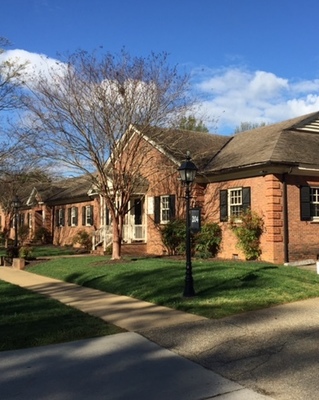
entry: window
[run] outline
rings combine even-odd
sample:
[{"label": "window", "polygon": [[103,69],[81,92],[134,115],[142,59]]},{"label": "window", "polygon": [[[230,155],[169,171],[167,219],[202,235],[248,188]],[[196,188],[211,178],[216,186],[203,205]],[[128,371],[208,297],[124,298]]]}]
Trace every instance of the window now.
[{"label": "window", "polygon": [[319,221],[319,187],[302,186],[300,190],[300,200],[301,216],[301,220],[307,221],[311,220],[315,221]]},{"label": "window", "polygon": [[65,210],[61,208],[56,210],[56,225],[57,227],[61,227],[65,225]]},{"label": "window", "polygon": [[319,188],[310,188],[310,202],[311,216],[314,218],[319,218]]},{"label": "window", "polygon": [[229,202],[229,206],[228,215],[232,217],[239,217],[242,211],[242,188],[239,188],[235,189],[230,189],[228,192]]},{"label": "window", "polygon": [[161,196],[160,201],[160,219],[161,223],[165,223],[169,222],[170,218],[170,205],[169,196]]},{"label": "window", "polygon": [[78,224],[78,208],[76,207],[72,207],[68,209],[68,225],[71,226],[77,226]]},{"label": "window", "polygon": [[225,190],[220,190],[220,221],[227,222],[230,217],[236,217],[240,218],[240,214],[245,210],[251,206],[251,198],[250,191],[251,193],[250,187],[244,187],[240,188],[233,188]]},{"label": "window", "polygon": [[154,198],[154,219],[155,223],[160,224],[164,224],[170,221],[174,218],[175,218],[175,195],[164,195],[162,196],[158,196]]},{"label": "window", "polygon": [[93,206],[89,205],[90,206],[83,206],[82,209],[82,225],[85,226],[92,226],[93,224]]}]

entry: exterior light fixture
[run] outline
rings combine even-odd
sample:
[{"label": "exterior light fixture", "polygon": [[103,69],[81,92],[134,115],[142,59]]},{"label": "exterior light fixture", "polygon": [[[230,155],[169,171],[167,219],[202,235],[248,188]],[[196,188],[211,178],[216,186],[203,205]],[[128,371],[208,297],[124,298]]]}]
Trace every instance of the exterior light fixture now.
[{"label": "exterior light fixture", "polygon": [[186,159],[180,166],[178,169],[182,183],[185,185],[186,214],[186,271],[185,280],[184,297],[191,297],[195,296],[195,292],[193,284],[192,268],[191,257],[191,250],[190,219],[190,186],[193,182],[197,173],[198,169],[195,164],[191,160],[190,154],[191,153],[187,152]]},{"label": "exterior light fixture", "polygon": [[18,221],[19,209],[21,206],[21,202],[17,195],[15,195],[15,197],[12,201],[11,205],[14,211],[14,221],[15,233],[14,250],[17,254],[18,252]]}]

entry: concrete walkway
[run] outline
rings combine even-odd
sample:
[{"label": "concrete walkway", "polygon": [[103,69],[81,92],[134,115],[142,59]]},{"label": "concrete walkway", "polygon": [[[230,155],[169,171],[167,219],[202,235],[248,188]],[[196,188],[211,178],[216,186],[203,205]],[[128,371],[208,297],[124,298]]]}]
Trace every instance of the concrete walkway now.
[{"label": "concrete walkway", "polygon": [[265,400],[271,398],[255,392],[202,366],[154,343],[153,339],[145,338],[147,331],[151,337],[157,330],[176,328],[184,332],[185,327],[210,321],[204,318],[122,296],[118,296],[40,276],[28,272],[0,266],[0,279],[53,298],[130,331],[111,336],[23,350],[0,352],[0,387],[1,399],[6,400],[16,399],[31,400],[45,399],[72,400],[102,399],[107,400],[200,400],[217,398],[221,400]]}]

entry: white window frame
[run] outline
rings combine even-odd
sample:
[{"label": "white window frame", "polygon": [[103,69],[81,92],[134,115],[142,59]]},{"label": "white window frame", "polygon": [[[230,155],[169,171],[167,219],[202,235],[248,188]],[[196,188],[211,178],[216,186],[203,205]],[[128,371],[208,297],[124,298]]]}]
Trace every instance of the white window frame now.
[{"label": "white window frame", "polygon": [[85,207],[85,226],[91,226],[91,206],[89,205]]},{"label": "white window frame", "polygon": [[311,219],[314,221],[319,221],[319,187],[310,187],[310,209]]},{"label": "white window frame", "polygon": [[170,220],[170,196],[168,195],[164,195],[166,196],[160,196],[160,223],[163,224],[167,224]]},{"label": "white window frame", "polygon": [[235,218],[235,221],[240,221],[240,214],[242,213],[243,207],[243,188],[241,187],[236,187],[238,188],[234,188],[228,189],[228,214],[230,218]]},{"label": "white window frame", "polygon": [[58,226],[62,227],[63,225],[63,210],[61,207],[58,211],[58,222],[59,220]]},{"label": "white window frame", "polygon": [[72,227],[77,226],[76,221],[76,208],[77,207],[73,206],[71,208],[71,225]]}]

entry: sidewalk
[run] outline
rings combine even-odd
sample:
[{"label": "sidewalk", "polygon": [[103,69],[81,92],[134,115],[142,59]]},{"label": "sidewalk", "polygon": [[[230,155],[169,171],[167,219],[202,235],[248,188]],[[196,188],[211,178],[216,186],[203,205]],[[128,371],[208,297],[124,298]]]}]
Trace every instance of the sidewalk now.
[{"label": "sidewalk", "polygon": [[0,279],[48,296],[128,330],[130,332],[94,339],[16,351],[0,352],[0,393],[3,400],[19,399],[30,400],[45,399],[74,400],[100,399],[113,400],[191,400],[212,399],[216,397],[220,400],[265,400],[271,398],[252,391],[207,369],[156,344],[141,335],[148,331],[150,335],[158,330],[188,326],[210,321],[204,318],[122,296],[118,296],[40,276],[28,272],[0,266]]}]

